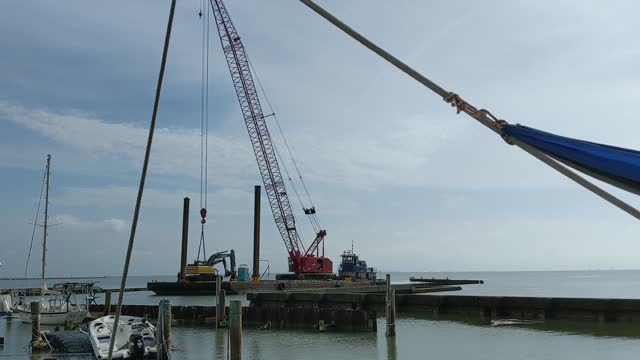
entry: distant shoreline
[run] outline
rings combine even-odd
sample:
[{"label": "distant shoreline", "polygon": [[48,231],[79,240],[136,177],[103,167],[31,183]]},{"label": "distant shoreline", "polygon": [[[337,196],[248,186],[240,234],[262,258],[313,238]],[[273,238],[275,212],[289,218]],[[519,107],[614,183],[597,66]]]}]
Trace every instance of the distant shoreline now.
[{"label": "distant shoreline", "polygon": [[[113,276],[72,276],[70,277],[48,277],[47,280],[55,280],[76,279],[100,279],[109,278]],[[0,280],[39,280],[42,278],[38,277],[32,277],[28,278],[22,277],[0,277]]]}]

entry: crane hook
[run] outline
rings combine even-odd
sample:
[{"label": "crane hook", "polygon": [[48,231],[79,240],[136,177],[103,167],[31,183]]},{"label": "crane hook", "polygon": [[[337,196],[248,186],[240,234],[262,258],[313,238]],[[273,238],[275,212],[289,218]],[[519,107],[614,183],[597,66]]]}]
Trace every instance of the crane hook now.
[{"label": "crane hook", "polygon": [[207,210],[204,208],[203,207],[200,211],[200,214],[202,218],[201,223],[204,224],[206,223],[206,220],[205,219],[207,214]]}]

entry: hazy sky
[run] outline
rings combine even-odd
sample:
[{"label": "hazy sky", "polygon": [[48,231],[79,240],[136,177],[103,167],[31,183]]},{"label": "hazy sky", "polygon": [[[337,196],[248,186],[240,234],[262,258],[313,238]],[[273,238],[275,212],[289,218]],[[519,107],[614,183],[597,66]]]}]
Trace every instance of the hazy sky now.
[{"label": "hazy sky", "polygon": [[[312,193],[321,222],[327,230],[326,252],[338,264],[339,254],[354,242],[357,252],[380,270],[418,271],[640,268],[640,225],[634,219],[576,185],[465,116],[457,114],[439,98],[362,47],[295,0],[251,1],[227,1],[228,9],[274,106]],[[22,276],[47,152],[53,155],[51,223],[62,223],[50,229],[49,274],[54,275],[97,275],[121,273],[157,77],[169,5],[169,1],[88,1],[4,1],[0,6],[0,226],[0,276]],[[576,138],[640,149],[636,105],[640,96],[638,3],[634,2],[562,1],[323,1],[318,2],[360,32],[447,89],[509,121]],[[201,24],[198,0],[178,2],[153,150],[131,270],[132,274],[174,274],[178,271],[182,197],[191,196],[190,259],[195,257],[199,235],[199,165]],[[240,263],[251,262],[253,185],[261,182],[215,30],[211,26],[210,81],[209,192],[206,234],[208,252],[235,248]],[[286,269],[286,252],[264,200],[263,205],[262,257],[270,260],[274,271]],[[297,221],[307,242],[314,234],[299,211]],[[39,233],[29,274],[38,274],[40,238]],[[635,205],[637,197],[620,194]]]}]

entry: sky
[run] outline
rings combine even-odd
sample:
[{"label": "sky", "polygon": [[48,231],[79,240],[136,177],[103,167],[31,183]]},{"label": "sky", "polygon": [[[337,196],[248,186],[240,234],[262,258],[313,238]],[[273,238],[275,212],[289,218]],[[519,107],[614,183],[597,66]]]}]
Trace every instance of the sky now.
[{"label": "sky", "polygon": [[[327,235],[325,249],[336,265],[343,250],[352,248],[380,271],[494,271],[640,268],[639,224],[635,219],[593,195],[462,114],[458,115],[440,98],[352,40],[296,0],[246,1],[227,1],[227,7],[290,144]],[[47,271],[51,276],[118,275],[122,270],[158,74],[170,1],[46,2],[24,0],[0,4],[0,136],[0,277],[24,275],[47,153],[52,155],[51,200]],[[640,73],[636,70],[640,50],[637,2],[559,1],[552,3],[536,1],[349,1],[317,0],[327,10],[438,84],[502,119],[562,135],[640,150],[639,126],[633,106],[640,98]],[[183,196],[191,197],[189,260],[195,259],[200,237],[200,138],[202,21],[198,16],[200,0],[178,0],[153,148],[130,271],[134,275],[178,273]],[[261,181],[215,29],[211,26],[209,59],[208,216],[204,229],[207,252],[235,249],[239,263],[251,263],[253,187]],[[286,271],[286,252],[263,196],[261,258],[269,260],[272,272]],[[27,275],[38,275],[42,233],[38,228]],[[292,197],[300,231],[308,242],[314,236],[296,198]],[[284,152],[282,137],[269,117],[275,144]],[[637,197],[603,186],[636,206]]]}]

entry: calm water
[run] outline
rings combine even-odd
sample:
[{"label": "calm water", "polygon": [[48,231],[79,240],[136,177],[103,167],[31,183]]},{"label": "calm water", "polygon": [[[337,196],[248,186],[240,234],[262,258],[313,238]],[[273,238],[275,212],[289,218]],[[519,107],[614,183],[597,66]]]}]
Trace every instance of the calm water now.
[{"label": "calm water", "polygon": [[[552,322],[527,328],[517,327],[494,327],[466,320],[431,320],[427,314],[400,314],[397,325],[397,338],[390,340],[384,337],[384,318],[378,321],[378,332],[374,334],[350,333],[325,333],[277,330],[262,331],[244,329],[243,345],[244,359],[420,359],[424,358],[455,359],[634,359],[640,352],[640,326],[636,324],[607,324]],[[411,276],[485,279],[485,284],[465,286],[463,291],[449,294],[472,294],[481,295],[628,298],[640,298],[640,271],[586,271],[578,272],[448,273],[401,273],[392,274],[394,282],[404,282]],[[173,327],[173,341],[181,349],[173,353],[173,359],[226,359],[227,332],[206,327]],[[0,319],[0,335],[5,337],[6,346],[0,349],[0,358],[39,358],[26,356],[23,349],[28,343],[30,328],[16,320]],[[157,303],[161,298],[146,293],[128,294],[124,302],[131,304],[144,304]],[[215,297],[180,297],[171,297],[173,304],[214,304]],[[103,287],[119,287],[119,278],[98,279]],[[144,286],[150,277],[131,277],[129,286]],[[0,280],[0,288],[14,287],[24,280],[14,281]],[[90,359],[86,356],[75,356],[64,359]],[[168,280],[174,277],[154,277],[158,280]],[[37,286],[36,280],[31,286]]]}]

